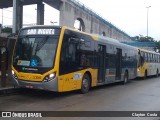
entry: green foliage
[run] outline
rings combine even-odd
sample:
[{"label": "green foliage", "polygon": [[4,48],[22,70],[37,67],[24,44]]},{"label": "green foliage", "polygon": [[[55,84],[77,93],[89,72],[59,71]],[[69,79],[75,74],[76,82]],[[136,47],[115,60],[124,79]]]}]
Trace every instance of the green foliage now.
[{"label": "green foliage", "polygon": [[141,35],[137,36],[135,36],[135,39],[140,42],[155,42],[154,38],[145,36],[145,37]]},{"label": "green foliage", "polygon": [[2,33],[12,33],[12,28],[8,27],[6,27],[2,29]]},{"label": "green foliage", "polygon": [[160,41],[156,41],[156,49],[160,54]]},{"label": "green foliage", "polygon": [[157,41],[153,39],[155,38],[145,36],[145,37],[141,35],[137,36],[134,37],[136,41],[141,42],[152,42],[156,43],[156,48],[155,46],[154,51],[159,52],[160,54],[160,41]]}]

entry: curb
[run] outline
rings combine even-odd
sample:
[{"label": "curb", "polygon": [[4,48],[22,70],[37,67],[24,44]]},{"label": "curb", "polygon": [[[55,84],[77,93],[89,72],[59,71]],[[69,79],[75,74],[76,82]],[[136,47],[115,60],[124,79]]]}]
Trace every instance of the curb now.
[{"label": "curb", "polygon": [[10,95],[10,94],[18,92],[20,90],[17,88],[11,87],[8,87],[4,88],[0,88],[0,96],[5,95]]}]

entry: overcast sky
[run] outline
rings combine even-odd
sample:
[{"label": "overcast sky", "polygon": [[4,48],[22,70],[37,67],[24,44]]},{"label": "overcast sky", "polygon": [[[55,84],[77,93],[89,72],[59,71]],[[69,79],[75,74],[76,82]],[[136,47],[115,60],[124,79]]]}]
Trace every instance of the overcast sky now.
[{"label": "overcast sky", "polygon": [[[93,0],[78,0],[80,1],[93,10],[102,16],[107,20],[131,36],[141,35],[146,36],[147,34],[147,6],[151,6],[149,9],[149,35],[157,40],[160,40],[160,0]],[[35,20],[36,12],[36,7],[37,6],[33,5],[32,6],[28,6],[24,7],[24,24],[36,23],[36,18]],[[45,24],[52,24],[51,21],[54,22],[59,22],[59,12],[50,7],[46,5],[45,12]],[[12,24],[12,8],[8,9],[4,9],[3,12],[3,23],[4,25],[8,25]],[[0,23],[2,23],[2,9],[0,12]],[[53,13],[52,15],[50,14]],[[59,23],[54,23],[57,24]]]}]

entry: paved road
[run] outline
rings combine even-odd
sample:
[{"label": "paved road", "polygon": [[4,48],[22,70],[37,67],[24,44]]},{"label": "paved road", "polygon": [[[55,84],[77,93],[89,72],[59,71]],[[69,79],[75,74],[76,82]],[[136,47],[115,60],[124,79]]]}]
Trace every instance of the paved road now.
[{"label": "paved road", "polygon": [[[0,96],[0,111],[160,111],[160,77],[158,78],[157,78],[153,77],[155,78],[151,78],[144,80],[134,80],[130,81],[127,85],[115,84],[98,87],[91,89],[90,93],[84,94],[79,94],[78,92],[58,93],[30,90],[25,90],[22,92],[17,94],[6,96]],[[89,119],[94,120],[102,120],[100,119],[107,120],[160,120],[160,118],[150,118],[152,117],[144,118],[140,118],[136,117],[132,118],[101,118],[103,117],[97,118],[87,118],[83,117],[77,118],[72,118],[66,117],[68,118],[54,118],[54,119],[58,120],[68,120],[72,119],[79,120]],[[53,119],[53,118],[46,118],[49,119]],[[37,120],[42,120],[38,118]]]}]

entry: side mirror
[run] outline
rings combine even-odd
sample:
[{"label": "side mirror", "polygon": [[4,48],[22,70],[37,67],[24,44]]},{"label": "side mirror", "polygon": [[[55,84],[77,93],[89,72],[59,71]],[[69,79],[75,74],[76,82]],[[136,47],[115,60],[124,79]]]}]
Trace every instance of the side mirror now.
[{"label": "side mirror", "polygon": [[85,40],[84,39],[80,39],[80,44],[85,44]]}]

